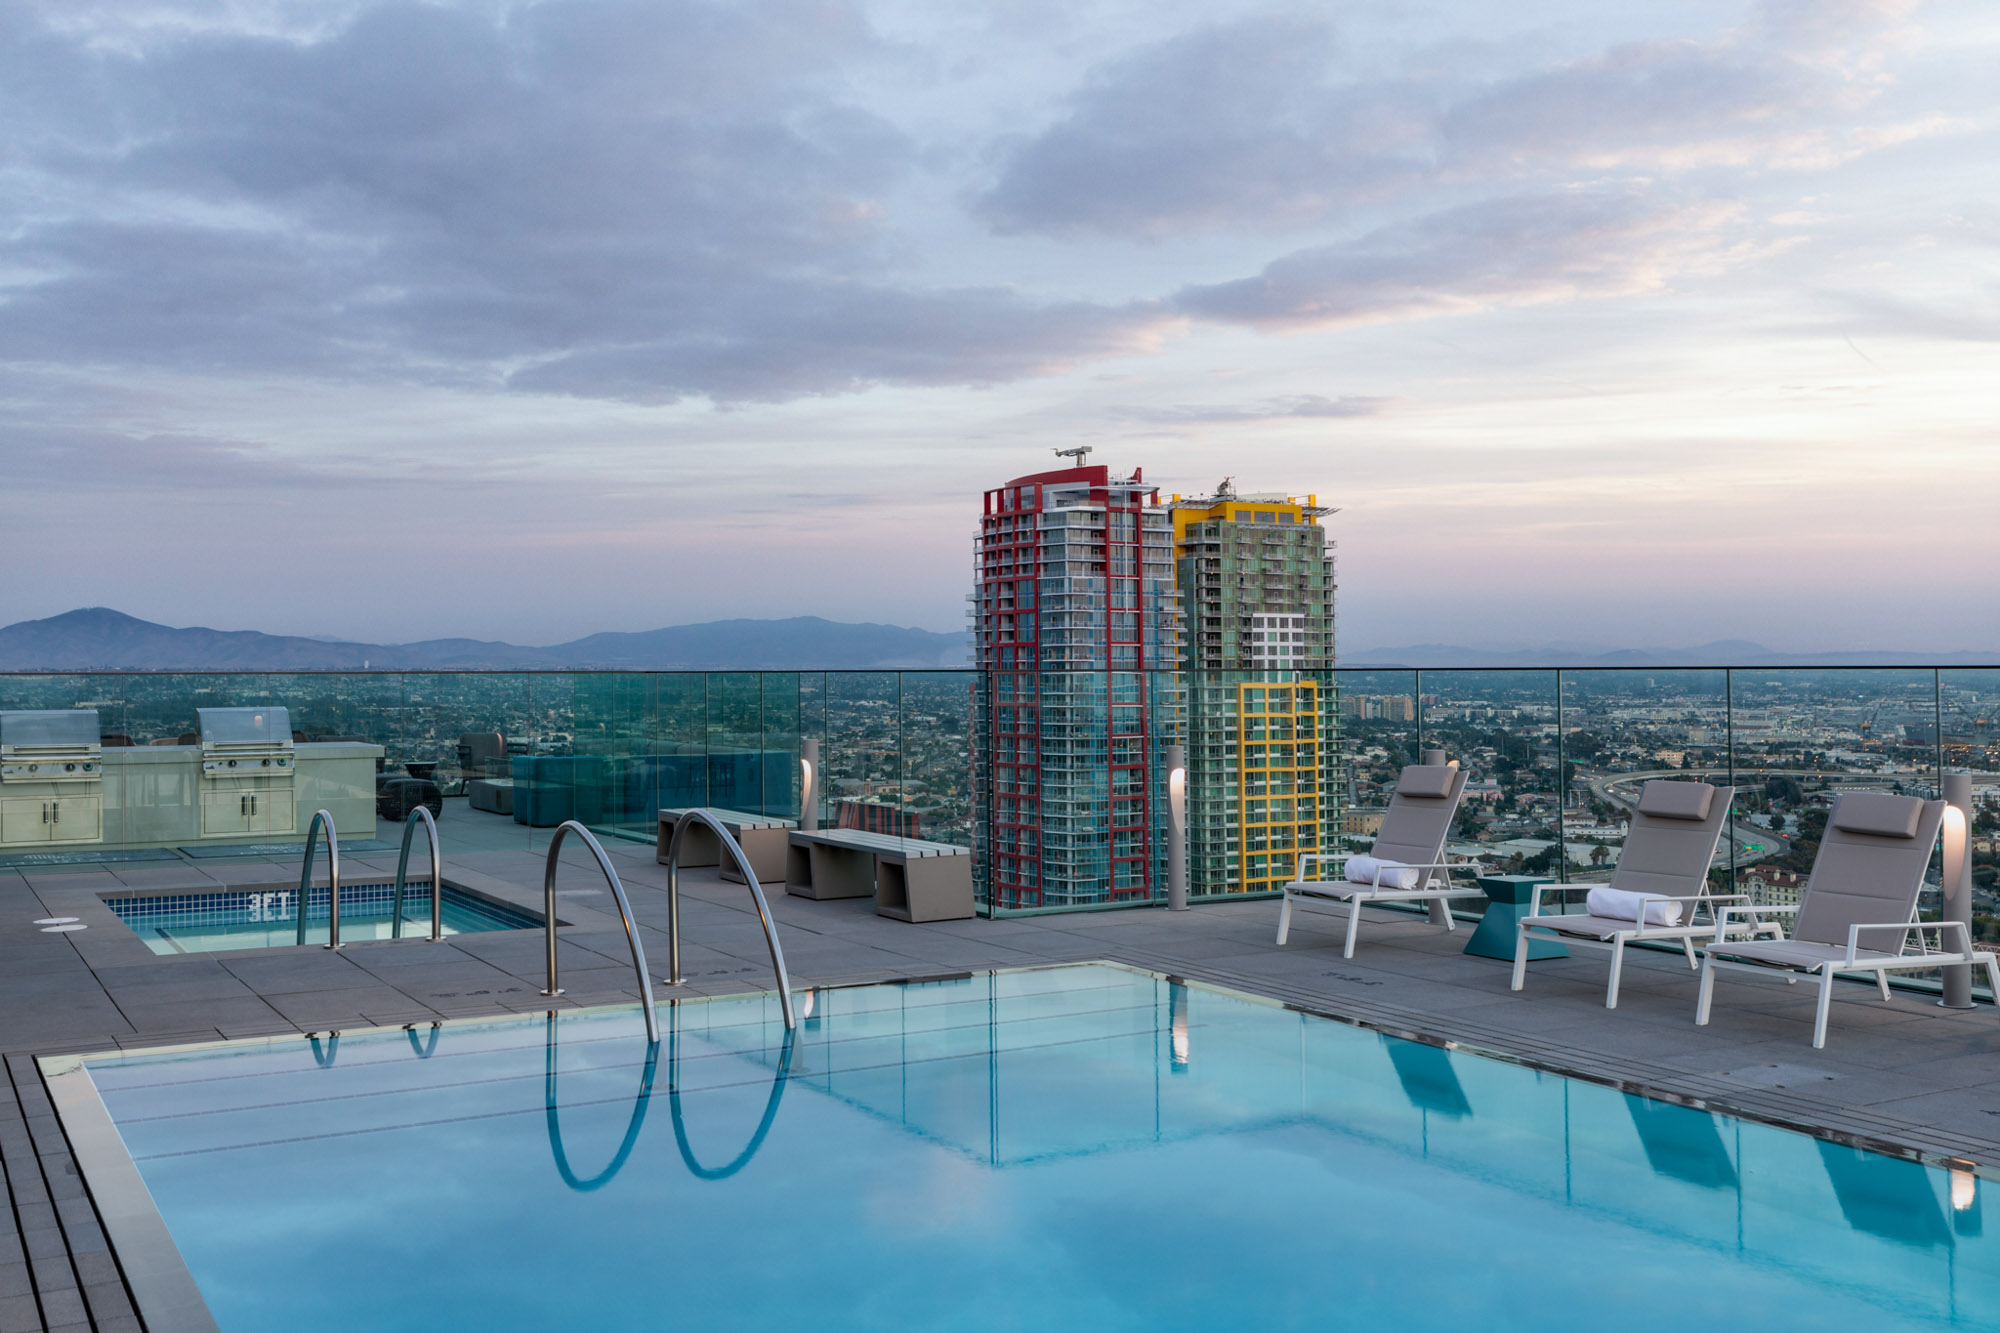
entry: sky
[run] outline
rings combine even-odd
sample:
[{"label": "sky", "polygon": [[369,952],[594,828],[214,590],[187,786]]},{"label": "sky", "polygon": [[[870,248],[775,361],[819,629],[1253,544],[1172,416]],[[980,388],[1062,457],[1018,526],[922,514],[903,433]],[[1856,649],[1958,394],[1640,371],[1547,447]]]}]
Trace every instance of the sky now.
[{"label": "sky", "polygon": [[1844,0],[1237,5],[1224,0],[540,0],[232,0],[213,4],[0,0],[0,527],[7,541],[0,624],[100,604],[162,622],[389,641],[460,635],[531,643],[719,618],[800,615],[962,629],[980,494],[1077,445],[1172,492],[1285,491],[1337,506],[1341,644],[1686,646],[1742,637],[1783,649],[2000,650],[2000,366],[2000,7]]}]

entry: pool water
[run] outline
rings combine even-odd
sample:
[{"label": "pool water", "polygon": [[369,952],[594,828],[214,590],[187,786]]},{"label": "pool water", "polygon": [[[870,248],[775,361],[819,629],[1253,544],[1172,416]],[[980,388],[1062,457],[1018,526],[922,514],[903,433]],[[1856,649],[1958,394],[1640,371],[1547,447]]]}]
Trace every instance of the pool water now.
[{"label": "pool water", "polygon": [[85,1067],[222,1329],[735,1330],[1450,1330],[1924,1329],[2000,1326],[2000,1242],[1983,1232],[1984,1181],[1288,1011],[1266,1003],[1110,966],[1086,965],[817,992],[790,1042],[770,996],[677,1004],[663,1010],[664,1040],[650,1056],[634,1009],[349,1034],[334,1046],[298,1038],[87,1058]]},{"label": "pool water", "polygon": [[[229,890],[223,891],[105,899],[107,905],[155,954],[211,952],[297,945],[297,890]],[[442,895],[442,924],[445,935],[542,927],[541,917],[475,895],[447,884]],[[341,885],[341,939],[343,943],[391,938],[394,913],[394,882]],[[405,885],[403,938],[427,937],[430,926],[430,887],[428,883]],[[307,944],[324,945],[328,938],[329,890],[313,889],[307,908]]]}]

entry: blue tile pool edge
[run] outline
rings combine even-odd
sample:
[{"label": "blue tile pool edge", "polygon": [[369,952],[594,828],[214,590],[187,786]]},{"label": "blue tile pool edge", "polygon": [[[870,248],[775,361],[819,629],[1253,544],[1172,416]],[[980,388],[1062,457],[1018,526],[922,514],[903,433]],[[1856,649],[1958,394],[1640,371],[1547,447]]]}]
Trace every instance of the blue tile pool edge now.
[{"label": "blue tile pool edge", "polygon": [[[462,1028],[523,1021],[543,1011],[536,1009],[405,1024],[39,1056],[36,1062],[75,1157],[79,1174],[103,1224],[109,1246],[148,1333],[219,1333],[219,1329],[90,1076],[90,1065],[224,1048],[238,1050],[341,1035],[386,1034],[440,1026]],[[1098,966],[1381,1034],[1395,1039],[1522,1067],[1666,1104],[1729,1117],[1931,1168],[1972,1172],[1983,1179],[2000,1181],[2000,1163],[1985,1163],[1730,1103],[1727,1099],[1693,1095],[1521,1053],[1502,1051],[1267,995],[1217,982],[1105,958],[839,982],[797,989],[814,991],[928,984]],[[663,1007],[776,998],[773,990],[752,990],[715,995],[668,996],[657,1001]],[[603,1015],[638,1010],[636,1003],[552,1008],[545,1012],[565,1016]]]},{"label": "blue tile pool edge", "polygon": [[[256,883],[163,889],[134,886],[94,891],[98,906],[109,920],[92,922],[99,925],[116,924],[132,942],[146,950],[146,958],[168,961],[184,958],[207,958],[217,956],[281,955],[299,948],[294,944],[183,953],[160,953],[153,951],[112,904],[147,899],[166,899],[297,892],[296,881],[262,881]],[[530,918],[529,924],[509,928],[543,930],[546,925],[541,904],[523,905],[448,877],[442,880],[444,888],[501,914]],[[343,941],[342,949],[381,945],[397,945],[411,941],[429,942],[425,928],[412,935],[407,928],[401,939]],[[427,873],[423,879],[412,879],[405,885],[409,900],[427,909],[429,894]],[[312,890],[315,894],[328,888],[328,882],[323,871],[315,875]],[[315,921],[324,922],[324,913],[313,914],[309,907],[308,930]],[[557,915],[555,923],[559,929],[576,924]],[[356,884],[377,885],[385,881],[371,877]],[[309,938],[307,947],[324,947]]]}]

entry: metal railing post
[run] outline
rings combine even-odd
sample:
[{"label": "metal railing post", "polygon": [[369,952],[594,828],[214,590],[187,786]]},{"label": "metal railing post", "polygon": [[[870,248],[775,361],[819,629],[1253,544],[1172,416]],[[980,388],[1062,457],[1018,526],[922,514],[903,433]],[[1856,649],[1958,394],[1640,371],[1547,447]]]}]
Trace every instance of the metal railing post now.
[{"label": "metal railing post", "polygon": [[305,845],[298,896],[296,945],[305,945],[307,909],[311,885],[313,855],[318,833],[324,828],[328,851],[330,887],[329,943],[324,947],[335,950],[339,949],[339,853],[336,829],[330,812],[321,808],[312,817]]}]

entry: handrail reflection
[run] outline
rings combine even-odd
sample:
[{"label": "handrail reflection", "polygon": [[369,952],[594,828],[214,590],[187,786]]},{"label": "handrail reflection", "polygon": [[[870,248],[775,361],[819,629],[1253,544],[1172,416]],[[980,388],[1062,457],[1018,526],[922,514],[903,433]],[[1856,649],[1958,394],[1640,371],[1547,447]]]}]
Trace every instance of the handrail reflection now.
[{"label": "handrail reflection", "polygon": [[557,1014],[552,1011],[546,1015],[545,1056],[545,1119],[552,1155],[557,1169],[566,1186],[577,1192],[589,1192],[601,1188],[617,1176],[632,1152],[643,1125],[655,1078],[660,1043],[649,1038],[639,1086],[624,1136],[608,1165],[596,1175],[587,1180],[577,1177],[564,1150],[560,1125],[557,1023]]},{"label": "handrail reflection", "polygon": [[718,1168],[706,1167],[697,1160],[687,1137],[678,1085],[678,1028],[679,1006],[674,1006],[669,1020],[669,1107],[678,1150],[689,1172],[700,1179],[714,1181],[734,1176],[751,1161],[761,1148],[773,1125],[789,1079],[797,1032],[795,1027],[786,1027],[779,1061],[762,1117],[744,1149],[726,1165]]},{"label": "handrail reflection", "polygon": [[442,1022],[431,1022],[427,1043],[419,1044],[414,1024],[405,1025],[404,1029],[410,1045],[418,1058],[427,1060],[435,1053],[438,1043]]},{"label": "handrail reflection", "polygon": [[306,1033],[316,1064],[321,1068],[330,1068],[335,1063],[341,1034],[337,1031],[329,1032],[327,1043],[324,1050],[321,1045],[319,1035],[315,1033]]}]

